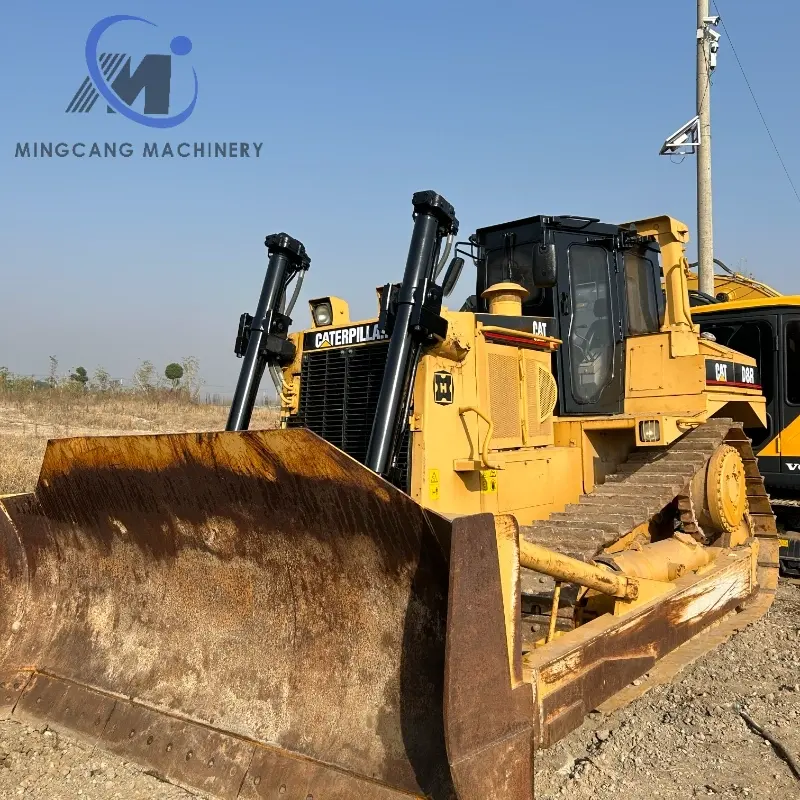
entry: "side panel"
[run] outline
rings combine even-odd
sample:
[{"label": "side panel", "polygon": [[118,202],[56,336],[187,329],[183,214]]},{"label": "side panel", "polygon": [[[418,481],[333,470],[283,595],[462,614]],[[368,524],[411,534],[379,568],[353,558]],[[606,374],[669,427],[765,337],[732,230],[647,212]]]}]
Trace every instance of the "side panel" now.
[{"label": "side panel", "polygon": [[581,472],[581,452],[578,448],[560,447],[546,447],[520,451],[514,455],[514,460],[507,460],[504,468],[496,473],[495,492],[484,492],[483,496],[487,509],[495,513],[513,513],[521,525],[531,524],[535,520],[545,519],[555,512],[563,511],[566,504],[576,502],[582,491]]},{"label": "side panel", "polygon": [[[460,409],[480,404],[476,383],[476,353],[473,315],[464,313],[447,314],[450,336],[458,340],[466,351],[466,356],[460,362],[428,352],[421,357],[416,375],[411,420],[411,471],[410,494],[419,504],[443,514],[462,514],[477,513],[481,510],[480,475],[477,463],[481,443],[487,434],[487,425],[474,413],[459,414]],[[463,471],[456,471],[453,464],[457,459],[465,463]]]},{"label": "side panel", "polygon": [[683,412],[693,407],[704,408],[705,402],[702,396],[706,389],[704,359],[701,355],[672,358],[670,354],[669,333],[660,333],[627,338],[625,345],[627,358],[625,411],[629,413],[658,411],[665,412],[674,411]]}]

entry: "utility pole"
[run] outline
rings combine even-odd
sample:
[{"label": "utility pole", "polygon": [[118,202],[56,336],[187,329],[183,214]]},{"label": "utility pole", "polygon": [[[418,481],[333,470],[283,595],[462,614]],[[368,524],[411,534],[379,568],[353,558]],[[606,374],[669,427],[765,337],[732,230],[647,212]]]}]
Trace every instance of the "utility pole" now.
[{"label": "utility pole", "polygon": [[697,75],[696,96],[699,133],[699,145],[697,149],[697,218],[699,291],[715,296],[714,282],[711,160],[710,81],[712,66],[711,54],[712,34],[709,28],[709,0],[697,0]]}]

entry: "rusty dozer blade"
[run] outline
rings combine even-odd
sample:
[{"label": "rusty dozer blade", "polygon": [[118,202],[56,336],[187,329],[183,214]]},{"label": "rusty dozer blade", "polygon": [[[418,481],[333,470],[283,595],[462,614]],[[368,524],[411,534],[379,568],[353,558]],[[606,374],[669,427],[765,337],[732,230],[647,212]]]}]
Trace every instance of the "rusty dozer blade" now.
[{"label": "rusty dozer blade", "polygon": [[288,430],[64,439],[49,443],[36,492],[0,500],[0,714],[45,722],[152,769],[166,779],[220,797],[338,800],[411,797],[528,800],[532,797],[532,692],[508,643],[495,528],[489,514],[448,521],[428,511],[340,451],[305,430]]}]

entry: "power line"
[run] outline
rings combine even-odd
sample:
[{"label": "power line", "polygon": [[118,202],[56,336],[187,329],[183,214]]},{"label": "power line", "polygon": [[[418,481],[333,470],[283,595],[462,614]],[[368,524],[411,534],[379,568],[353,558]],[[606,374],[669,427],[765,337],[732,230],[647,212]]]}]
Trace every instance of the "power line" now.
[{"label": "power line", "polygon": [[721,25],[724,31],[753,101],[774,149],[795,196],[800,204],[800,195],[792,179],[758,102],[734,45],[729,32],[725,24],[724,18],[716,0],[712,0],[716,11],[720,15],[721,21]]}]

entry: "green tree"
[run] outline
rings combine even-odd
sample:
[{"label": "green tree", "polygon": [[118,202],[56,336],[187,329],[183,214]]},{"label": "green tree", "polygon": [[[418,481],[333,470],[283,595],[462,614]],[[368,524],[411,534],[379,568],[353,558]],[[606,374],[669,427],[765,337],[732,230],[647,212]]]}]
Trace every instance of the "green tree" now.
[{"label": "green tree", "polygon": [[70,381],[77,383],[84,389],[89,380],[89,377],[87,371],[84,367],[78,365],[73,373],[70,374]]},{"label": "green tree", "polygon": [[179,364],[174,362],[167,365],[164,372],[165,377],[171,382],[173,390],[177,389],[180,383],[181,378],[184,376],[184,368]]}]

